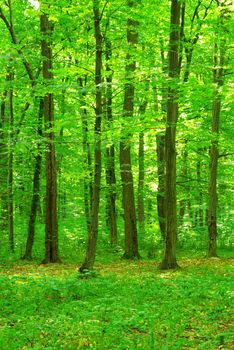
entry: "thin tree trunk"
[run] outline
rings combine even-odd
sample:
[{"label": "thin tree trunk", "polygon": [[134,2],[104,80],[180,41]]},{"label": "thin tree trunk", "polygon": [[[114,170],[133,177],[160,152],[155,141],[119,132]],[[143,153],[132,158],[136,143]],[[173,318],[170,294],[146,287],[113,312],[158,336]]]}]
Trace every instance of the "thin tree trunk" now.
[{"label": "thin tree trunk", "polygon": [[[108,225],[110,229],[110,239],[112,247],[117,245],[117,232],[116,209],[116,188],[115,165],[115,147],[113,143],[111,145],[107,146],[106,151],[106,157],[107,161],[106,170],[106,180],[108,189],[107,198],[107,219]],[[107,85],[106,90],[106,114],[108,125],[110,128],[113,122],[112,107],[112,71],[109,63],[111,56],[112,52],[111,47],[111,43],[107,37],[106,39],[106,70],[107,74],[106,81]]]},{"label": "thin tree trunk", "polygon": [[[55,263],[60,261],[58,250],[58,234],[57,201],[57,174],[55,153],[54,134],[54,98],[53,93],[48,93],[44,98],[44,116],[45,126],[46,148],[46,211],[45,234],[45,257],[42,263]],[[52,66],[52,49],[51,47],[52,25],[48,18],[48,14],[43,14],[41,17],[41,33],[43,37],[42,40],[41,45],[43,61],[43,77],[45,81],[50,83],[53,79]]]},{"label": "thin tree trunk", "polygon": [[172,0],[171,7],[171,19],[169,57],[169,85],[168,94],[167,117],[167,122],[165,140],[165,154],[166,176],[165,186],[166,192],[166,234],[164,258],[160,266],[161,269],[177,268],[178,266],[176,259],[177,220],[176,205],[176,129],[176,125],[178,117],[178,90],[179,68],[179,38],[180,30],[179,26],[180,22],[180,2],[177,0]]},{"label": "thin tree trunk", "polygon": [[199,227],[203,227],[203,207],[202,209],[203,195],[201,185],[201,162],[199,159],[197,162],[197,181],[199,190],[198,197],[198,213],[197,211],[198,217],[198,223]]},{"label": "thin tree trunk", "polygon": [[98,220],[100,197],[101,169],[101,132],[102,110],[102,92],[101,88],[102,76],[102,38],[100,26],[99,0],[93,0],[94,29],[95,31],[95,44],[96,48],[95,61],[95,74],[96,96],[96,103],[95,110],[96,114],[95,121],[94,138],[95,136],[94,145],[94,163],[95,161],[94,170],[94,175],[93,192],[92,201],[90,222],[89,231],[86,254],[84,261],[79,270],[80,272],[84,272],[86,270],[92,270],[94,264],[96,252],[96,248],[98,232]]},{"label": "thin tree trunk", "polygon": [[1,172],[0,179],[0,207],[1,211],[0,216],[0,227],[2,232],[7,231],[8,227],[8,217],[7,213],[8,209],[7,210],[8,204],[8,190],[7,192],[8,184],[8,147],[7,136],[5,131],[5,127],[7,123],[6,116],[6,104],[7,92],[5,92],[2,97],[1,106],[0,130],[0,168]]},{"label": "thin tree trunk", "polygon": [[[124,136],[120,143],[120,166],[122,185],[124,217],[125,247],[124,258],[130,259],[133,258],[139,258],[137,233],[136,214],[134,192],[132,168],[131,167],[131,149],[129,137]],[[134,74],[136,67],[136,62],[132,55],[132,53],[138,41],[138,35],[136,31],[137,22],[130,18],[127,21],[127,38],[129,47],[129,51],[126,57],[126,79],[124,97],[123,115],[127,118],[132,118],[134,109],[134,94],[135,90],[134,85]],[[131,9],[134,5],[133,1],[128,0],[128,5]]]},{"label": "thin tree trunk", "polygon": [[[80,110],[82,126],[82,138],[83,152],[85,160],[85,169],[87,173],[83,181],[84,189],[84,205],[86,221],[87,228],[87,232],[89,232],[90,224],[90,218],[92,199],[93,188],[91,179],[92,175],[91,166],[92,166],[91,155],[90,144],[88,138],[88,129],[87,110],[85,107],[86,85],[86,76],[83,81],[83,79],[79,77],[79,84],[81,89],[80,98]],[[83,86],[83,82],[84,80],[84,84]]]},{"label": "thin tree trunk", "polygon": [[[138,199],[138,205],[137,207],[138,211],[138,215],[139,233],[144,234],[145,230],[145,211],[144,194],[144,190],[145,168],[145,153],[144,148],[145,144],[144,135],[144,131],[140,131],[139,136],[138,160],[138,196],[137,201]],[[141,123],[145,122],[143,117],[145,113],[147,107],[148,101],[145,97],[139,108],[139,116]],[[145,91],[146,95],[149,90],[149,82],[148,80],[146,82]]]},{"label": "thin tree trunk", "polygon": [[[186,193],[185,195],[189,194],[189,189],[188,185],[187,185],[188,172],[188,168],[187,164],[188,160],[188,153],[186,148],[187,146],[187,140],[185,140],[185,145],[182,152],[182,158],[183,162],[182,167],[182,180],[186,185],[183,186]],[[180,200],[179,217],[179,224],[182,226],[184,222],[184,218],[186,209],[186,199],[184,198]]]},{"label": "thin tree trunk", "polygon": [[138,160],[138,196],[137,200],[138,220],[138,230],[140,234],[144,234],[145,230],[145,218],[144,199],[144,189],[145,169],[144,155],[145,156],[144,150],[145,142],[144,137],[144,133],[142,130],[139,134],[139,139]]},{"label": "thin tree trunk", "polygon": [[[217,181],[218,159],[219,155],[218,146],[218,138],[220,126],[221,99],[220,88],[224,82],[223,70],[225,57],[225,39],[221,37],[220,40],[220,44],[215,43],[214,52],[214,67],[213,72],[214,92],[212,110],[212,131],[211,129],[212,136],[210,154],[210,162],[209,185],[209,193],[208,216],[208,244],[207,257],[216,257],[217,255],[216,249],[217,233]],[[223,27],[223,15],[221,11],[221,17],[220,22]]]},{"label": "thin tree trunk", "polygon": [[[11,252],[14,252],[14,212],[13,191],[13,157],[14,159],[13,150],[13,135],[14,121],[13,100],[13,88],[11,87],[9,91],[9,125],[10,133],[9,131],[8,152],[9,152],[8,157],[8,224],[9,244],[9,248]],[[12,83],[14,76],[12,72],[10,72],[7,78],[8,81]]]},{"label": "thin tree trunk", "polygon": [[[42,161],[41,146],[41,141],[40,139],[38,143],[37,154],[35,160],[35,166],[33,180],[33,189],[30,213],[28,227],[28,233],[25,251],[25,253],[22,259],[31,260],[32,258],[32,252],[35,234],[35,225],[38,208],[39,204],[40,196],[40,183],[41,165]],[[42,138],[42,129],[43,107],[43,100],[41,97],[40,102],[38,118],[38,129],[37,131],[39,138]]]},{"label": "thin tree trunk", "polygon": [[157,151],[157,161],[158,181],[157,202],[157,207],[158,217],[161,234],[163,241],[165,241],[166,229],[165,198],[165,137],[166,136],[161,133],[157,133],[156,137]]},{"label": "thin tree trunk", "polygon": [[[58,220],[66,218],[66,190],[64,185],[63,187],[62,174],[62,168],[63,154],[63,150],[58,158],[57,156],[57,163],[58,193]],[[64,116],[65,115],[66,105],[66,100],[65,102],[66,94],[66,89],[62,89],[62,93],[60,105],[61,114]],[[63,142],[64,130],[63,125],[60,129],[59,134],[59,143],[62,148]],[[62,82],[66,82],[68,80],[63,78]]]},{"label": "thin tree trunk", "polygon": [[[165,196],[165,132],[157,132],[156,135],[157,162],[158,187],[157,196],[157,211],[160,230],[163,242],[165,242],[166,232],[166,219]],[[167,96],[165,83],[163,83],[161,88],[162,94],[161,106],[161,110],[163,118],[163,123],[164,121],[166,125],[165,117],[167,109]],[[161,41],[161,54],[162,68],[162,72],[166,80],[166,73],[168,69],[165,56],[163,47],[163,43]],[[158,113],[158,98],[157,87],[155,86],[153,87],[154,95],[154,100],[155,112]]]}]

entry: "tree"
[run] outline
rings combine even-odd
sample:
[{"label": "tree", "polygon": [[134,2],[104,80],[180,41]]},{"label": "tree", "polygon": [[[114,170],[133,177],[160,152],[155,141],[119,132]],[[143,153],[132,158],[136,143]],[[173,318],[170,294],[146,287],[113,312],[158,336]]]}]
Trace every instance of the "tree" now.
[{"label": "tree", "polygon": [[[45,239],[45,256],[42,263],[48,263],[52,262],[55,263],[60,261],[58,250],[58,229],[57,206],[57,175],[55,151],[55,146],[54,141],[55,137],[54,132],[54,98],[53,93],[49,92],[44,96],[44,121],[45,127],[46,149],[46,204]],[[40,16],[41,33],[42,35],[41,48],[43,60],[43,76],[45,84],[50,84],[53,79],[53,71],[52,73],[53,66],[52,62],[53,58],[52,53],[52,33],[53,27],[46,13]]]},{"label": "tree", "polygon": [[[111,245],[114,246],[117,244],[117,229],[116,206],[116,187],[115,164],[115,147],[113,143],[112,143],[106,147],[106,171],[107,195],[107,221],[110,231],[110,235]],[[113,123],[112,106],[112,86],[113,74],[110,65],[110,61],[112,53],[111,45],[111,41],[107,38],[105,38],[106,70],[106,93],[105,102],[106,115],[108,126],[110,129]]]},{"label": "tree", "polygon": [[[136,214],[134,192],[132,168],[131,167],[131,149],[129,136],[123,136],[120,145],[120,165],[122,185],[122,197],[124,213],[125,250],[124,257],[128,259],[139,258],[137,233]],[[131,18],[128,18],[127,23],[127,38],[129,49],[126,58],[126,65],[125,69],[126,75],[126,81],[124,91],[124,99],[123,112],[124,118],[132,118],[134,109],[134,93],[135,89],[134,84],[134,74],[136,67],[136,62],[133,53],[137,43],[138,35],[136,29],[138,22]],[[129,10],[134,9],[134,2],[129,0],[128,3]]]},{"label": "tree", "polygon": [[32,258],[32,252],[35,234],[35,225],[37,213],[40,197],[40,178],[41,174],[42,154],[41,144],[42,134],[42,128],[43,116],[44,108],[43,110],[44,103],[43,98],[40,98],[40,102],[38,116],[38,130],[37,128],[38,137],[41,138],[38,142],[37,153],[35,157],[35,163],[33,181],[33,190],[31,204],[29,219],[28,226],[28,233],[26,245],[25,252],[22,258],[24,259],[31,260]]},{"label": "tree", "polygon": [[212,123],[211,136],[210,159],[209,186],[208,222],[208,244],[207,257],[217,257],[216,249],[217,229],[217,181],[218,159],[219,155],[218,144],[220,125],[221,101],[221,88],[224,83],[224,76],[225,54],[226,46],[224,22],[225,14],[225,9],[222,8],[226,1],[217,1],[220,13],[219,30],[216,34],[216,38],[214,46],[213,78],[213,84],[214,88],[212,110]]},{"label": "tree", "polygon": [[101,172],[101,132],[102,110],[102,90],[101,86],[102,78],[102,38],[100,24],[99,0],[93,0],[94,29],[95,31],[95,46],[96,50],[95,59],[95,84],[96,88],[95,105],[95,119],[94,134],[95,138],[94,153],[94,176],[93,189],[91,211],[90,222],[87,247],[86,254],[84,261],[79,270],[81,272],[93,269],[95,258],[97,240],[98,230],[98,218],[99,210],[100,194]]},{"label": "tree", "polygon": [[[145,146],[145,142],[144,131],[141,130],[139,134],[138,158],[138,189],[137,204],[139,232],[143,234],[145,233],[145,208],[144,196],[145,174],[145,152],[144,148]],[[148,103],[147,96],[144,96],[144,98],[139,107],[139,117],[142,125],[144,121],[144,117]],[[150,83],[148,78],[146,81],[145,88],[145,92],[148,93],[149,91],[149,87]]]},{"label": "tree", "polygon": [[180,22],[180,2],[177,0],[172,0],[171,7],[171,18],[169,50],[169,60],[168,67],[169,71],[168,75],[169,81],[168,95],[167,114],[165,140],[165,166],[166,170],[165,183],[165,195],[166,217],[166,234],[164,258],[160,266],[161,269],[177,268],[178,266],[176,259],[176,249],[177,227],[176,196],[176,125],[178,117],[178,90],[179,68],[179,56]]},{"label": "tree", "polygon": [[[9,101],[9,109],[8,107],[9,115],[9,129],[8,150],[9,154],[8,155],[8,187],[7,185],[8,191],[8,197],[7,201],[8,207],[7,205],[8,222],[9,244],[9,248],[11,252],[14,252],[14,214],[13,191],[13,156],[14,158],[13,149],[13,138],[14,118],[13,95],[13,87],[11,86],[9,90],[9,97],[8,95]],[[12,84],[14,79],[14,75],[11,67],[10,66],[10,70],[7,76],[7,80]]]}]

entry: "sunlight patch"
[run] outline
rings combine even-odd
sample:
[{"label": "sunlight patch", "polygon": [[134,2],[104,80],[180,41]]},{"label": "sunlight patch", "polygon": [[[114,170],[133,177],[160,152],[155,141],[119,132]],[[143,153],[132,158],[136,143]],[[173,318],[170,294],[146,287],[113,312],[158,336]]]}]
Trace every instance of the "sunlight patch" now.
[{"label": "sunlight patch", "polygon": [[34,10],[38,10],[40,6],[40,5],[39,1],[35,0],[28,0],[31,5],[36,9]]}]

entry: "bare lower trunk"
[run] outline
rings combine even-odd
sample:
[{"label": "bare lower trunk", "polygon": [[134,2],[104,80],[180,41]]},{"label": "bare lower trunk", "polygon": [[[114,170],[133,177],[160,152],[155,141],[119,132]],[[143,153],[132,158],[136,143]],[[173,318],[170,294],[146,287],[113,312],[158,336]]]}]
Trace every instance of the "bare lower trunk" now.
[{"label": "bare lower trunk", "polygon": [[[57,205],[57,174],[55,153],[54,134],[54,97],[52,93],[48,93],[44,98],[44,112],[45,126],[46,148],[46,208],[45,231],[45,257],[42,263],[55,263],[60,261],[58,250],[58,228]],[[43,77],[46,83],[53,80],[52,65],[52,49],[51,47],[52,25],[45,13],[41,17],[41,33],[43,36],[41,47],[42,47],[43,65]]]},{"label": "bare lower trunk", "polygon": [[86,84],[86,77],[85,79],[79,78],[79,82],[81,90],[80,99],[80,103],[81,109],[80,111],[81,115],[82,127],[82,139],[83,151],[85,162],[85,169],[87,174],[84,179],[84,204],[85,214],[86,220],[87,232],[89,232],[90,222],[90,218],[92,198],[92,194],[93,190],[91,176],[92,178],[91,163],[91,155],[90,144],[88,138],[88,120],[87,109],[85,108]]},{"label": "bare lower trunk", "polygon": [[140,132],[139,135],[139,140],[138,161],[138,207],[137,205],[138,213],[138,222],[139,226],[138,228],[140,233],[144,235],[145,227],[145,220],[144,199],[144,179],[145,175],[144,162],[144,144],[145,146],[144,137],[144,132]]},{"label": "bare lower trunk", "polygon": [[102,93],[101,89],[102,73],[102,38],[100,26],[99,0],[93,0],[94,27],[95,31],[96,52],[95,63],[95,74],[96,96],[96,104],[95,109],[96,113],[95,120],[95,127],[94,134],[95,132],[94,155],[94,175],[93,190],[91,210],[90,223],[87,246],[86,255],[84,261],[79,270],[81,272],[93,269],[95,259],[98,231],[98,218],[99,210],[100,194],[101,172],[101,132],[102,110]]},{"label": "bare lower trunk", "polygon": [[[128,259],[135,258],[139,258],[138,244],[135,203],[133,177],[131,163],[131,152],[130,139],[127,137],[123,137],[120,143],[120,166],[122,185],[122,198],[124,214],[125,251],[123,257]],[[136,30],[137,22],[134,20],[129,18],[127,22],[127,38],[130,49],[126,57],[126,79],[124,97],[123,113],[125,118],[132,118],[134,109],[134,94],[135,90],[134,85],[134,74],[136,66],[136,62],[132,56],[132,51],[134,50],[137,43],[138,37]],[[133,1],[127,1],[130,8],[134,6]]]},{"label": "bare lower trunk", "polygon": [[166,195],[166,234],[164,258],[160,266],[163,269],[169,269],[178,267],[176,259],[177,220],[176,203],[176,126],[178,115],[178,90],[179,68],[179,35],[180,31],[179,27],[180,21],[180,2],[177,0],[172,0],[171,7],[171,22],[170,37],[169,60],[169,85],[168,94],[167,117],[167,122],[165,140],[165,155],[166,177],[165,185]]},{"label": "bare lower trunk", "polygon": [[[183,151],[182,160],[183,158],[182,171],[182,177],[183,189],[185,193],[183,193],[183,197],[184,196],[190,195],[189,186],[187,185],[188,175],[188,159],[187,144],[187,140],[185,140],[185,143]],[[188,200],[184,198],[178,203],[180,204],[179,213],[179,223],[182,227],[183,226],[185,213],[186,209],[186,204],[188,201]]]},{"label": "bare lower trunk", "polygon": [[116,188],[115,167],[115,152],[114,145],[109,146],[111,147],[107,147],[106,152],[107,163],[106,176],[106,180],[108,188],[107,199],[107,220],[110,231],[110,237],[111,245],[114,246],[117,244],[117,231],[116,210]]},{"label": "bare lower trunk", "polygon": [[[137,205],[138,213],[138,218],[139,232],[142,234],[146,233],[145,232],[145,213],[144,192],[145,170],[145,154],[144,145],[145,147],[144,133],[142,130],[139,134],[139,138],[138,159],[138,199],[137,197],[138,203],[138,207]],[[147,98],[146,97],[140,105],[139,110],[140,120],[143,126],[144,120],[144,114],[145,114],[148,102]],[[149,82],[148,80],[146,82],[145,91],[146,95],[149,90]]]},{"label": "bare lower trunk", "polygon": [[210,153],[210,162],[209,185],[209,193],[208,216],[208,242],[207,257],[216,257],[217,255],[216,249],[217,233],[217,203],[218,199],[217,192],[217,181],[218,159],[219,155],[218,146],[218,138],[220,126],[221,99],[220,88],[224,82],[224,74],[225,49],[226,45],[225,36],[226,30],[224,27],[224,18],[225,9],[222,8],[223,4],[219,3],[220,13],[220,18],[219,29],[220,39],[218,43],[215,43],[214,50],[214,65],[213,72],[214,92],[212,110],[212,137]]},{"label": "bare lower trunk", "polygon": [[[8,165],[8,224],[9,244],[9,248],[11,252],[14,252],[14,212],[13,191],[13,156],[14,158],[13,151],[13,140],[14,130],[13,132],[14,124],[13,99],[13,89],[11,88],[9,92],[9,126],[10,130],[9,137],[9,144]],[[13,73],[9,73],[8,79],[11,83],[13,81],[14,77]]]},{"label": "bare lower trunk", "polygon": [[166,220],[165,199],[165,135],[161,134],[162,133],[157,133],[156,137],[157,149],[157,160],[158,182],[157,203],[158,220],[163,241],[165,241],[166,231]]},{"label": "bare lower trunk", "polygon": [[5,127],[7,123],[6,110],[6,102],[7,92],[5,92],[2,97],[1,106],[0,130],[0,172],[1,170],[0,177],[0,211],[1,209],[0,216],[0,227],[2,232],[7,231],[8,227],[8,214],[7,216],[8,208],[7,210],[8,202],[8,190],[7,192],[8,184],[8,143],[7,136],[5,131]]},{"label": "bare lower trunk", "polygon": [[[111,146],[107,146],[106,151],[107,166],[106,167],[106,180],[108,188],[107,199],[107,220],[110,231],[110,237],[111,245],[114,246],[117,244],[117,230],[116,207],[116,188],[115,165],[115,148],[114,144],[109,145]],[[112,54],[110,41],[106,38],[106,68],[107,74],[106,81],[107,85],[106,90],[106,114],[108,125],[110,128],[113,122],[112,107],[112,71],[110,65],[109,67],[109,62]]]},{"label": "bare lower trunk", "polygon": [[202,206],[203,200],[203,196],[201,184],[201,162],[202,161],[198,160],[197,165],[197,182],[199,187],[198,200],[198,212],[197,210],[198,223],[199,227],[203,227],[203,210]]},{"label": "bare lower trunk", "polygon": [[[32,260],[32,252],[34,240],[35,232],[35,225],[38,208],[39,204],[40,196],[40,183],[41,165],[42,161],[41,148],[40,142],[39,141],[38,146],[37,153],[35,161],[35,166],[33,180],[33,190],[29,220],[28,227],[28,233],[25,252],[24,257],[23,255],[22,259]],[[41,99],[40,102],[38,121],[38,136],[42,138],[42,129],[43,107],[43,99]]]},{"label": "bare lower trunk", "polygon": [[[166,225],[165,190],[165,131],[163,132],[156,132],[156,138],[157,172],[158,180],[157,203],[157,209],[158,219],[161,235],[163,242],[165,242],[166,232]],[[167,106],[167,100],[166,87],[164,82],[161,88],[162,99],[161,104],[162,121],[166,124],[165,118]],[[164,51],[162,46],[161,48],[162,72],[166,79],[167,66]],[[158,113],[158,95],[157,88],[155,85],[153,88],[154,94],[154,98],[155,112]]]}]

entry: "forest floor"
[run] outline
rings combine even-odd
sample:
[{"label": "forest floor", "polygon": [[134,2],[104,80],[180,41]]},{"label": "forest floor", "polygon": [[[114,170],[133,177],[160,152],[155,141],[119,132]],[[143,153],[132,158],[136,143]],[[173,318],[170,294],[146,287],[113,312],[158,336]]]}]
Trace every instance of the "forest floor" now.
[{"label": "forest floor", "polygon": [[162,272],[157,269],[157,263],[151,260],[145,261],[117,261],[106,264],[100,262],[96,264],[96,274],[87,278],[79,278],[76,264],[41,265],[20,262],[15,264],[1,266],[0,273],[0,350],[26,349],[50,350],[96,349],[100,350],[111,349],[131,350],[140,348],[144,350],[173,350],[192,349],[197,350],[234,349],[234,330],[232,321],[234,260],[230,258],[216,259],[186,259],[180,259],[181,270]]}]

